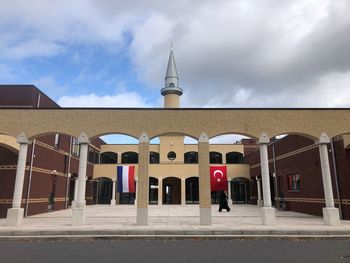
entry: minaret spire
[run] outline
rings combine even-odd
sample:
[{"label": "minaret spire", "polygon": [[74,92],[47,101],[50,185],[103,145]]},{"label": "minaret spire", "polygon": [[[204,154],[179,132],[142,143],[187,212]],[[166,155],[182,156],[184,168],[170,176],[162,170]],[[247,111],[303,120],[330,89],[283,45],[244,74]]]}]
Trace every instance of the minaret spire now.
[{"label": "minaret spire", "polygon": [[170,94],[175,94],[179,96],[181,96],[183,92],[183,91],[179,86],[179,80],[175,61],[174,54],[172,48],[172,42],[171,44],[171,49],[168,62],[165,79],[165,87],[161,90],[161,94],[164,96]]}]

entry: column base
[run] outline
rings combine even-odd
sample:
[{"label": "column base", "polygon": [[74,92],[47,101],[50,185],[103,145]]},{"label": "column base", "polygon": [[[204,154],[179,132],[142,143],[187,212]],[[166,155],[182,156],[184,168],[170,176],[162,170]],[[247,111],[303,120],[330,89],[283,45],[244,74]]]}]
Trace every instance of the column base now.
[{"label": "column base", "polygon": [[112,205],[110,206],[115,206],[116,204],[116,200],[115,199],[111,199],[110,204]]},{"label": "column base", "polygon": [[10,226],[17,226],[21,225],[24,215],[24,209],[22,208],[11,208],[7,210],[7,225]]},{"label": "column base", "polygon": [[263,207],[263,200],[257,200],[257,206],[259,207]]},{"label": "column base", "polygon": [[262,221],[263,225],[275,225],[276,223],[275,208],[271,207],[262,207]]},{"label": "column base", "polygon": [[137,205],[137,199],[134,200],[134,205]]},{"label": "column base", "polygon": [[327,225],[340,225],[340,221],[339,210],[338,208],[325,207],[322,209],[323,213],[324,224]]},{"label": "column base", "polygon": [[210,226],[212,223],[211,208],[200,208],[200,225],[205,226]]},{"label": "column base", "polygon": [[75,226],[80,226],[85,224],[85,207],[77,207],[72,210],[72,225]]},{"label": "column base", "polygon": [[76,201],[73,200],[71,204],[71,208],[73,209],[76,208]]},{"label": "column base", "polygon": [[148,208],[137,208],[137,212],[136,223],[138,226],[144,226],[148,225]]}]

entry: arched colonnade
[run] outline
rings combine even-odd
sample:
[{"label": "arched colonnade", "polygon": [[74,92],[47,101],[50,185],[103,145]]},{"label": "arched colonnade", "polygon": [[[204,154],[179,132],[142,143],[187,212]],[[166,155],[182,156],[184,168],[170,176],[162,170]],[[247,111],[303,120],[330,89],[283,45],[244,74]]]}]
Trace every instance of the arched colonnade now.
[{"label": "arched colonnade", "polygon": [[[85,183],[89,139],[108,133],[116,133],[111,131],[115,130],[114,121],[120,127],[118,133],[128,134],[135,137],[139,137],[138,152],[139,153],[137,199],[137,214],[136,221],[137,225],[148,225],[149,144],[151,138],[165,134],[184,134],[198,140],[198,154],[200,225],[211,225],[211,207],[209,161],[209,138],[226,133],[233,133],[245,135],[254,138],[258,138],[261,162],[262,188],[264,199],[262,210],[263,225],[275,225],[275,210],[272,206],[270,191],[269,171],[267,145],[270,141],[270,137],[280,134],[301,134],[312,138],[318,142],[321,163],[322,177],[326,206],[323,210],[324,222],[329,225],[339,224],[339,213],[334,204],[327,147],[331,137],[350,132],[350,110],[310,110],[304,109],[292,110],[288,109],[284,110],[267,109],[263,110],[248,110],[226,109],[219,110],[201,109],[169,109],[165,110],[145,109],[115,109],[111,110],[93,109],[26,110],[12,109],[2,109],[0,113],[0,121],[5,124],[1,128],[0,133],[16,137],[19,144],[19,151],[14,193],[12,208],[8,210],[7,220],[9,225],[19,225],[24,216],[21,201],[27,151],[30,139],[38,135],[52,132],[70,134],[77,137],[80,145],[80,155],[78,179],[78,190],[76,204],[73,210],[72,225],[82,225],[85,221]],[[132,115],[133,122],[129,121]]]}]

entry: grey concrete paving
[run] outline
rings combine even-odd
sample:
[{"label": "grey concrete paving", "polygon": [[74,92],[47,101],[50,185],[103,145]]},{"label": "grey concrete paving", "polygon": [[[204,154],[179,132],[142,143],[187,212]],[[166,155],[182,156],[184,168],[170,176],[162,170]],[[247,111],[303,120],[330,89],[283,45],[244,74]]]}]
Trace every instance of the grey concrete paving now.
[{"label": "grey concrete paving", "polygon": [[55,236],[90,235],[95,236],[99,235],[110,236],[179,236],[195,236],[199,235],[217,236],[264,235],[305,236],[309,235],[330,236],[341,235],[350,237],[350,221],[342,221],[340,226],[324,226],[322,217],[313,216],[299,213],[276,211],[277,223],[275,226],[268,226],[262,225],[261,210],[259,207],[252,205],[233,205],[229,213],[225,212],[219,213],[217,204],[212,206],[212,226],[199,226],[199,205],[188,205],[184,206],[176,205],[165,205],[161,206],[153,205],[149,206],[149,226],[136,226],[136,207],[132,205],[119,205],[115,206],[103,205],[86,206],[86,224],[83,226],[71,226],[71,209],[31,216],[24,219],[21,226],[14,227],[6,226],[6,219],[0,219],[0,237],[13,236],[34,236],[38,235]]}]

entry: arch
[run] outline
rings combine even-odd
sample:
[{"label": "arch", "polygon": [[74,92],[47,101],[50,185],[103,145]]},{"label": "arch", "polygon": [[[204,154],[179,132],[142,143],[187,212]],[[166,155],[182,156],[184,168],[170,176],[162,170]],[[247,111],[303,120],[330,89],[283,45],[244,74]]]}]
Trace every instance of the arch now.
[{"label": "arch", "polygon": [[158,164],[160,159],[160,156],[158,152],[150,151],[149,158],[149,163],[154,164]]},{"label": "arch", "polygon": [[138,141],[139,139],[139,137],[133,134],[129,133],[122,132],[118,131],[111,131],[107,132],[103,132],[98,134],[96,134],[88,138],[91,140],[101,137],[110,135],[123,136],[130,137]]},{"label": "arch", "polygon": [[104,152],[100,154],[100,164],[117,164],[118,162],[118,154],[114,152],[108,151],[109,152]]},{"label": "arch", "polygon": [[149,176],[149,204],[158,204],[158,200],[159,190],[158,185],[159,187],[159,180],[157,178]]},{"label": "arch", "polygon": [[199,202],[199,177],[197,176],[193,176],[185,179],[185,188],[186,204],[198,204]]},{"label": "arch", "polygon": [[211,164],[222,164],[222,153],[213,151],[209,152],[210,165]]},{"label": "arch", "polygon": [[39,133],[33,134],[29,137],[27,138],[30,140],[36,139],[40,139],[41,137],[53,135],[57,134],[64,135],[72,137],[79,138],[79,137],[81,133],[77,134],[72,134],[65,132],[67,131],[62,131],[56,130],[58,131],[53,130],[49,130],[47,131],[43,131]]},{"label": "arch", "polygon": [[2,134],[0,134],[0,146],[1,146],[8,149],[9,150],[15,153],[18,153],[19,151],[19,145],[16,141],[16,137],[15,139],[14,137]]},{"label": "arch", "polygon": [[319,136],[317,137],[313,135],[303,132],[279,132],[281,133],[273,134],[272,134],[270,139],[273,138],[275,138],[280,136],[289,135],[296,135],[304,137],[309,139],[315,141],[319,139]]},{"label": "arch", "polygon": [[190,134],[177,131],[168,131],[170,132],[165,132],[154,135],[151,138],[150,136],[150,140],[154,140],[152,139],[163,136],[186,136],[191,138],[197,141],[198,141],[198,137],[197,137],[194,135]]},{"label": "arch", "polygon": [[122,153],[121,158],[121,163],[126,164],[134,164],[138,163],[138,154],[137,152],[129,151],[127,152]]},{"label": "arch", "polygon": [[188,151],[190,152],[185,152],[184,155],[184,163],[189,164],[198,164],[198,152],[194,151]]},{"label": "arch", "polygon": [[255,139],[253,140],[258,140],[259,138],[259,137],[252,134],[239,132],[235,131],[231,131],[233,132],[226,132],[214,134],[208,138],[210,139],[210,140],[215,138],[216,137],[222,136],[225,135],[236,135],[245,137]]},{"label": "arch", "polygon": [[243,154],[239,152],[235,152],[234,151],[226,153],[226,163],[229,164],[243,164]]},{"label": "arch", "polygon": [[162,190],[163,194],[163,204],[181,204],[181,179],[177,177],[167,177],[163,179],[163,188]]}]

